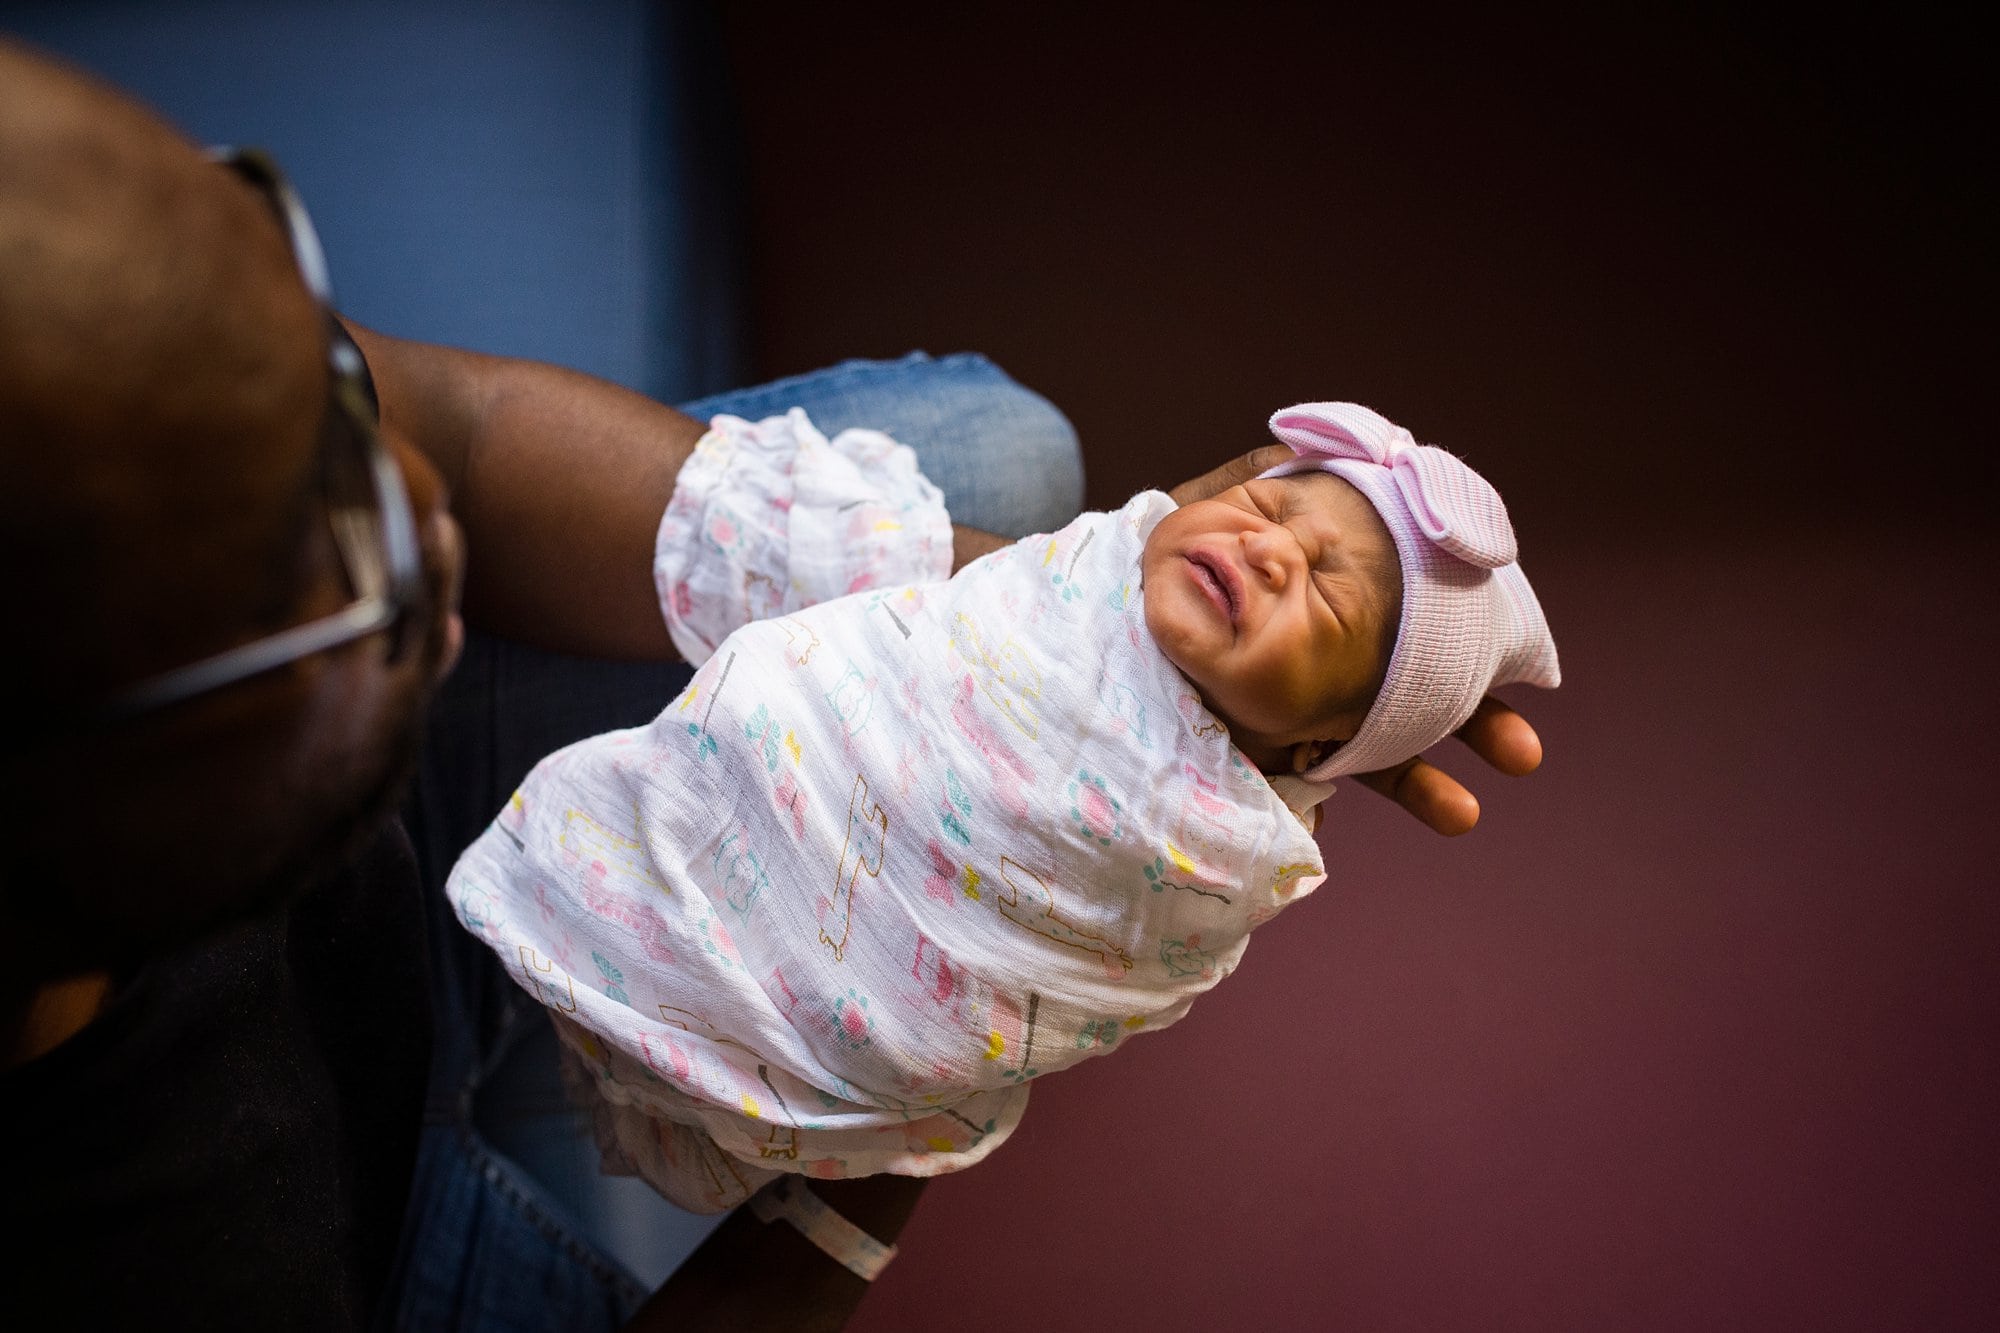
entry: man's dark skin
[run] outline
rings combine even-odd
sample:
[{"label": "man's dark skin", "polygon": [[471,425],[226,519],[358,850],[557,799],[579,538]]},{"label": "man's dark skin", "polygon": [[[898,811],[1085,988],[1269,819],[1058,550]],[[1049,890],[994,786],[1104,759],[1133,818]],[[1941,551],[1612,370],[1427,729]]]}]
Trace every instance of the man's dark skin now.
[{"label": "man's dark skin", "polygon": [[[340,608],[351,598],[315,483],[319,425],[328,402],[327,328],[265,200],[140,108],[102,87],[0,42],[0,560],[12,575],[16,640],[0,661],[0,690],[23,723],[0,763],[7,855],[0,866],[0,940],[10,961],[0,988],[0,1040],[8,1069],[46,1055],[87,1027],[141,962],[280,901],[390,816],[427,697],[457,652],[461,586],[465,619],[485,630],[577,654],[671,660],[649,570],[654,529],[703,424],[613,385],[555,368],[415,344],[356,329],[381,397],[384,431],[419,517],[428,592],[418,650],[387,663],[381,635],[348,644],[134,722],[84,732],[86,719],[121,687]],[[642,1309],[633,1327],[839,1328],[867,1288],[786,1226],[763,1226],[739,1211]],[[1465,787],[1421,759],[1361,779],[1443,834],[1470,830],[1479,808]],[[923,1182],[879,1177],[812,1186],[835,1208],[881,1240],[895,1239]],[[1533,728],[1490,699],[1459,734],[1476,755],[1506,774],[1527,773],[1541,760]],[[1291,455],[1274,444],[1175,489],[1180,501],[1218,492]],[[76,826],[79,792],[90,793],[85,844],[47,834]],[[1002,542],[961,529],[958,563]]]}]

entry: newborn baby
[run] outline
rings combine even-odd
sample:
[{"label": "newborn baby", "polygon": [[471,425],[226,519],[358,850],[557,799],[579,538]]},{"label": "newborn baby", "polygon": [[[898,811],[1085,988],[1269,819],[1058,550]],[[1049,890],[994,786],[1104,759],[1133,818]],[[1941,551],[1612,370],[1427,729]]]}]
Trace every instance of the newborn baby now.
[{"label": "newborn baby", "polygon": [[[1238,963],[1251,931],[1324,880],[1313,824],[1333,777],[1398,763],[1444,738],[1494,684],[1557,684],[1556,656],[1497,493],[1463,463],[1354,404],[1307,404],[1271,418],[1295,463],[1182,509],[1158,491],[983,557],[946,582],[949,524],[906,449],[866,432],[825,441],[798,412],[755,425],[721,417],[683,475],[663,526],[656,571],[674,639],[700,668],[686,691],[649,726],[588,739],[545,759],[449,878],[459,916],[553,1012],[576,1075],[593,1084],[607,1166],[638,1172],[683,1208],[730,1208],[777,1175],[940,1174],[983,1158],[1018,1124],[1032,1079],[1169,1024]],[[917,579],[887,587],[879,576],[898,549]],[[724,634],[729,617],[772,616]]]}]

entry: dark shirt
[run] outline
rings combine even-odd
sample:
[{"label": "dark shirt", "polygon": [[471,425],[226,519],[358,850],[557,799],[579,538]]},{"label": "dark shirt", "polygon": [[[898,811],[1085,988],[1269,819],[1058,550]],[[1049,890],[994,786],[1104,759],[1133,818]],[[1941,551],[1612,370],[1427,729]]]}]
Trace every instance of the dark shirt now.
[{"label": "dark shirt", "polygon": [[0,1247],[6,1290],[60,1327],[348,1328],[366,1326],[390,1276],[414,1164],[430,1046],[422,913],[414,858],[401,825],[392,825],[347,867],[291,906],[147,968],[122,989],[100,1018],[47,1056],[0,1075],[0,1167],[12,1239]]}]

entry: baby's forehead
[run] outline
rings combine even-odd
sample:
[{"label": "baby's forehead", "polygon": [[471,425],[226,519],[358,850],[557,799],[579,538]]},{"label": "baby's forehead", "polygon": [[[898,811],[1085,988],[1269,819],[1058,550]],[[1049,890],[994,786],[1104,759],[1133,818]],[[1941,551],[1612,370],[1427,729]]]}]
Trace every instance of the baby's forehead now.
[{"label": "baby's forehead", "polygon": [[1388,603],[1397,601],[1401,594],[1401,571],[1393,537],[1373,503],[1363,491],[1339,475],[1315,468],[1276,477],[1263,478],[1251,484],[1282,487],[1286,509],[1329,514],[1351,535],[1344,548]]},{"label": "baby's forehead", "polygon": [[1358,487],[1334,473],[1315,468],[1280,476],[1257,479],[1252,485],[1276,488],[1284,497],[1287,507],[1296,510],[1325,511],[1349,524],[1358,523],[1376,534],[1385,542],[1393,542],[1373,504]]},{"label": "baby's forehead", "polygon": [[1279,487],[1302,503],[1323,504],[1345,504],[1356,501],[1373,508],[1361,491],[1346,480],[1333,473],[1315,467],[1280,476],[1261,478],[1256,484]]}]

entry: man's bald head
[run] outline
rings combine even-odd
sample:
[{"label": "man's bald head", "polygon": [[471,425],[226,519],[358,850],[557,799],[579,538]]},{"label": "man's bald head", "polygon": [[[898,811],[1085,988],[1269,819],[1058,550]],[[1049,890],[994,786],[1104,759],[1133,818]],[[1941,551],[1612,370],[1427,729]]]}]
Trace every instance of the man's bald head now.
[{"label": "man's bald head", "polygon": [[423,651],[389,664],[380,637],[359,640],[108,729],[79,725],[122,687],[338,610],[352,599],[318,482],[330,383],[327,318],[298,274],[283,228],[265,199],[140,107],[99,83],[0,41],[0,565],[12,581],[10,649],[0,657],[0,690],[15,714],[0,741],[0,936],[17,969],[0,986],[0,1002],[45,980],[114,971],[279,900],[340,862],[342,847],[380,827],[412,754],[418,716],[441,655],[436,625]]},{"label": "man's bald head", "polygon": [[0,42],[0,476],[0,558],[18,585],[9,600],[24,613],[3,677],[12,701],[83,707],[119,685],[204,656],[284,619],[298,590],[318,426],[327,397],[322,316],[296,276],[283,234],[265,202],[142,108],[96,82]]}]

